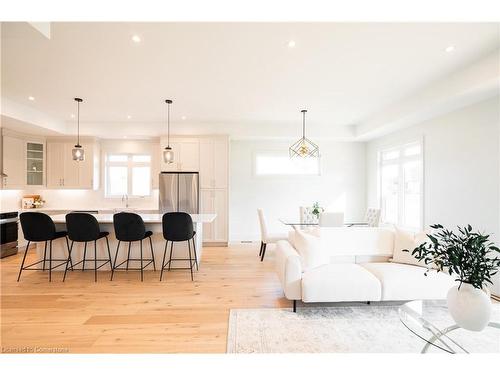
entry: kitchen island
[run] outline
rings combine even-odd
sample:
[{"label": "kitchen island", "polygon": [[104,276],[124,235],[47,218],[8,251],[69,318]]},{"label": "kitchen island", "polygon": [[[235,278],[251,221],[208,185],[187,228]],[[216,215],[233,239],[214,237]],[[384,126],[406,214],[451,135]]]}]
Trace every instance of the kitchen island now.
[{"label": "kitchen island", "polygon": [[[145,222],[146,230],[153,231],[152,240],[154,257],[156,265],[156,270],[160,269],[165,246],[165,242],[162,232],[162,214],[139,214]],[[197,260],[199,267],[202,259],[202,253],[203,223],[210,223],[216,218],[216,214],[191,214],[196,233],[195,238]],[[108,237],[112,260],[114,261],[118,243],[114,233],[113,220],[113,214],[93,214],[99,223],[101,231],[105,231],[110,233]],[[53,241],[52,256],[53,259],[62,259],[66,258],[68,253],[64,239]],[[187,242],[178,242],[174,244],[173,258],[189,258]],[[75,242],[73,246],[72,255],[72,262],[76,263],[83,259],[84,243],[79,243]],[[105,239],[101,239],[97,241],[97,259],[108,259],[108,256]],[[51,217],[55,224],[57,231],[66,230],[65,219],[65,215],[53,215]],[[127,259],[128,243],[121,243],[117,259],[117,265]],[[151,258],[151,253],[149,239],[143,240],[143,259]],[[140,252],[139,242],[133,242],[131,249],[131,258],[138,259]],[[86,259],[93,259],[94,255],[94,243],[87,243],[87,250]],[[188,266],[188,261],[178,261],[172,263],[172,268],[183,268]],[[43,259],[44,249],[44,243],[37,243],[37,253],[40,259]],[[93,262],[87,262],[86,268],[93,268]],[[131,264],[136,262],[131,261],[130,268],[136,268],[139,264]],[[98,270],[110,270],[109,266],[106,265]],[[154,265],[150,264],[147,268],[152,270]],[[81,264],[74,268],[82,268]],[[62,268],[56,270],[64,270],[64,265]]]}]

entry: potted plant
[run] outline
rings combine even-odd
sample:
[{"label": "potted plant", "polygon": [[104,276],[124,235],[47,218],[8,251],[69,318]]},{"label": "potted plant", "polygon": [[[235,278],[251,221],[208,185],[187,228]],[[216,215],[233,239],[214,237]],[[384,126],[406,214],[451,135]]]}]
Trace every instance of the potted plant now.
[{"label": "potted plant", "polygon": [[431,242],[425,242],[412,251],[412,255],[419,261],[423,261],[428,268],[425,275],[432,269],[453,275],[458,284],[450,289],[447,295],[447,303],[449,311],[456,323],[463,328],[474,331],[480,331],[488,324],[491,314],[491,303],[489,291],[486,286],[493,283],[491,279],[497,273],[500,266],[499,248],[489,239],[489,235],[482,234],[474,231],[470,225],[463,227],[458,227],[458,233],[453,232],[438,224],[431,226],[436,232],[426,235]]},{"label": "potted plant", "polygon": [[315,216],[316,220],[320,220],[319,219],[320,214],[325,210],[321,207],[320,208],[319,202],[315,202],[312,207],[312,209],[311,213]]}]

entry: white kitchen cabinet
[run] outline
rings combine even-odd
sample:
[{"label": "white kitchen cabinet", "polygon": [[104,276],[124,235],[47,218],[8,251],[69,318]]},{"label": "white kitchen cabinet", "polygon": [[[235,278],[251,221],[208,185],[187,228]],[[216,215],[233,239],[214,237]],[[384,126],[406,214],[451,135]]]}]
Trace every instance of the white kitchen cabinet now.
[{"label": "white kitchen cabinet", "polygon": [[200,184],[201,188],[227,189],[228,183],[228,139],[225,137],[215,137],[200,140]]},{"label": "white kitchen cabinet", "polygon": [[199,150],[200,144],[198,139],[171,139],[170,146],[174,154],[174,162],[170,164],[165,163],[163,159],[163,152],[167,144],[167,138],[162,136],[161,140],[160,149],[161,171],[185,171],[192,172],[199,171]]},{"label": "white kitchen cabinet", "polygon": [[223,189],[202,189],[200,194],[201,204],[201,213],[216,213],[216,219],[211,223],[205,223],[203,229],[203,239],[204,243],[208,243],[227,244],[228,238],[228,199],[227,190]]},{"label": "white kitchen cabinet", "polygon": [[97,143],[91,141],[87,142],[82,142],[82,146],[85,152],[85,161],[76,161],[72,159],[72,150],[74,147],[74,142],[59,140],[47,140],[47,187],[61,189],[97,189],[99,180],[99,148]]},{"label": "white kitchen cabinet", "polygon": [[15,189],[24,188],[26,184],[26,152],[25,154],[26,147],[26,143],[24,139],[11,136],[3,135],[3,171],[7,176],[3,178],[3,189]]}]

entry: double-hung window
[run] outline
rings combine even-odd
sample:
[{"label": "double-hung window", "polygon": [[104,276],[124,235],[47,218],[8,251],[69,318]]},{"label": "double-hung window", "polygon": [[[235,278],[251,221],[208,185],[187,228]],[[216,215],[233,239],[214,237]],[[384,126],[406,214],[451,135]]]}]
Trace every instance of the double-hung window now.
[{"label": "double-hung window", "polygon": [[151,195],[151,155],[145,154],[133,154],[111,153],[106,155],[105,160],[105,193],[106,197],[121,197],[124,195],[140,197]]},{"label": "double-hung window", "polygon": [[423,145],[421,141],[416,141],[380,151],[378,156],[379,160],[379,196],[381,211],[381,222],[394,224],[410,230],[418,230],[422,229],[423,221]]}]

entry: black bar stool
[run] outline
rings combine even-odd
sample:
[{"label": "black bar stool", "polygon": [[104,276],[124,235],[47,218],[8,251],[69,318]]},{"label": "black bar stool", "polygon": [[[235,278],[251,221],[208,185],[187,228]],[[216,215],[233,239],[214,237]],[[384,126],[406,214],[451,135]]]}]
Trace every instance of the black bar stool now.
[{"label": "black bar stool", "polygon": [[[126,263],[126,267],[125,270],[141,270],[141,281],[143,281],[143,270],[152,263],[154,271],[156,271],[152,241],[151,239],[152,231],[146,231],[145,225],[143,219],[138,215],[134,213],[125,212],[122,212],[114,214],[113,219],[115,234],[118,241],[111,278],[113,281],[114,270],[124,269],[119,267]],[[121,241],[128,242],[128,252],[127,259],[117,265],[117,257]],[[136,259],[130,258],[131,242],[140,241],[140,258]],[[142,241],[148,237],[150,243],[151,255],[151,259],[143,259],[143,254]],[[141,265],[140,268],[129,268],[129,261],[140,261]],[[146,264],[143,263],[145,260]]]},{"label": "black bar stool", "polygon": [[[162,224],[163,236],[166,241],[160,277],[160,282],[162,279],[163,271],[168,264],[168,270],[172,269],[170,264],[174,261],[189,261],[190,267],[186,268],[173,268],[176,269],[190,269],[191,273],[191,280],[193,280],[193,263],[196,264],[196,268],[198,268],[196,249],[194,237],[196,233],[193,228],[193,222],[191,217],[189,214],[182,212],[173,212],[169,213],[165,213],[162,218]],[[173,248],[174,242],[182,242],[184,241],[188,241],[189,258],[172,258]],[[167,248],[169,240],[171,242],[170,251],[170,256],[168,262],[165,263]],[[190,241],[193,240],[194,260],[192,259]]]},{"label": "black bar stool", "polygon": [[[109,262],[111,271],[113,270],[108,238],[109,232],[101,232],[98,221],[93,215],[86,213],[81,213],[73,212],[66,215],[66,225],[69,239],[72,241],[70,249],[70,258],[74,242],[83,242],[85,243],[83,259],[72,266],[75,266],[82,263],[82,271],[85,271],[85,261],[94,261],[94,269],[95,282],[97,282],[97,270],[99,269]],[[101,239],[105,237],[106,241],[109,259],[97,259],[97,240]],[[94,241],[94,259],[86,260],[86,252],[87,242],[91,242]],[[68,267],[68,263],[67,262],[63,280],[65,280]],[[103,262],[98,268],[97,263],[98,261]]]},{"label": "black bar stool", "polygon": [[[70,253],[70,249],[66,231],[61,231],[57,232],[53,220],[46,214],[38,212],[26,212],[20,214],[20,219],[21,225],[25,239],[28,241],[18,276],[17,281],[19,281],[23,270],[41,270],[38,268],[31,268],[34,266],[43,262],[42,270],[46,270],[46,262],[48,259],[49,265],[48,269],[49,273],[49,283],[51,280],[51,271],[69,262],[72,269],[73,267],[70,254],[68,259],[52,259],[52,240],[65,237],[69,255]],[[29,248],[31,242],[45,242],[44,255],[43,259],[29,265],[25,266],[24,265]],[[52,265],[52,261],[62,261],[64,262],[54,266]],[[49,257],[47,260],[47,244],[49,241]]]}]

